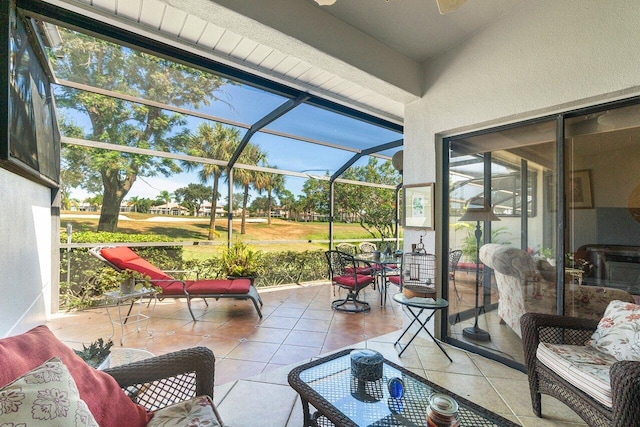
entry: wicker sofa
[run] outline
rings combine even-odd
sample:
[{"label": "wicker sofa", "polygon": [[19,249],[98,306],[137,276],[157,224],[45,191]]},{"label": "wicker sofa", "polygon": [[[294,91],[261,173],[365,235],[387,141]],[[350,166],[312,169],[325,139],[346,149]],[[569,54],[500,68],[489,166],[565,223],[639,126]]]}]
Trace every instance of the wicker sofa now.
[{"label": "wicker sofa", "polygon": [[[521,317],[522,336],[533,410],[536,416],[542,417],[541,394],[553,396],[571,408],[590,426],[623,427],[640,427],[640,361],[618,360],[589,347],[587,354],[579,355],[578,351],[588,349],[586,345],[591,338],[599,324],[596,320],[535,313],[527,313]],[[542,353],[538,352],[542,346],[556,349],[556,356],[563,360],[558,363],[541,360]],[[585,376],[591,376],[590,387],[584,385]],[[575,363],[566,362],[572,358]],[[598,390],[598,382],[602,389]]]},{"label": "wicker sofa", "polygon": [[[531,255],[521,249],[505,245],[491,243],[481,246],[479,254],[480,260],[488,267],[493,269],[499,294],[498,316],[522,338],[520,319],[524,314],[530,312],[552,314],[556,314],[556,281],[547,281],[536,267]],[[610,300],[619,300],[629,302],[634,302],[632,295],[622,290],[592,286],[585,286],[572,283],[567,283],[565,287],[564,302],[564,314],[570,316],[600,320]]]},{"label": "wicker sofa", "polygon": [[[31,426],[50,425],[62,426],[139,427],[160,427],[221,426],[222,422],[213,404],[214,373],[215,359],[210,349],[203,347],[191,348],[100,371],[89,366],[74,353],[72,349],[57,339],[46,326],[39,326],[22,334],[0,340],[0,402],[0,422],[4,425],[27,425]],[[54,393],[57,398],[47,398]]]}]

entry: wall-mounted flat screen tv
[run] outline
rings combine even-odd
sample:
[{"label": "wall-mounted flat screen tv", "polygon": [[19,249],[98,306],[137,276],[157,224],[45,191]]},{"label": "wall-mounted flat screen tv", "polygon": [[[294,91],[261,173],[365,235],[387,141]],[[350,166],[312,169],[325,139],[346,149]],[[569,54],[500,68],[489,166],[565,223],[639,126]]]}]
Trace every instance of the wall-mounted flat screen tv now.
[{"label": "wall-mounted flat screen tv", "polygon": [[0,43],[0,56],[10,59],[0,73],[0,91],[2,102],[7,106],[0,118],[0,166],[20,175],[52,187],[58,187],[60,171],[60,137],[55,114],[55,105],[48,76],[45,72],[43,65],[32,44],[37,42],[34,34],[30,33],[29,23],[20,17],[12,1],[4,1],[0,7]]}]

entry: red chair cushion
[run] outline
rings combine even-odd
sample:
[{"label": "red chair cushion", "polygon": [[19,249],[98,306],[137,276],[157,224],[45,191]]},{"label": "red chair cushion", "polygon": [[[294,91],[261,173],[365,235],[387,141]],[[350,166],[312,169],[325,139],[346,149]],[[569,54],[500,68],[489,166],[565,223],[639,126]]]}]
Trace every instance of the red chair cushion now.
[{"label": "red chair cushion", "polygon": [[395,275],[393,276],[388,276],[388,281],[397,285],[400,286],[401,279],[400,276]]},{"label": "red chair cushion", "polygon": [[191,294],[198,294],[202,295],[209,294],[248,294],[252,280],[246,279],[207,279],[209,280],[187,281],[187,291]]},{"label": "red chair cushion", "polygon": [[365,286],[373,282],[375,280],[371,276],[365,275],[355,275],[357,276],[349,275],[343,276],[334,276],[332,280],[338,285],[353,288],[357,286]]},{"label": "red chair cushion", "polygon": [[[364,275],[368,275],[372,274],[375,269],[376,268],[364,267],[356,267],[355,270],[357,274]],[[349,274],[353,274],[354,272],[354,268],[352,267],[345,267],[344,269],[345,273]]]},{"label": "red chair cushion", "polygon": [[85,401],[95,419],[101,427],[146,426],[153,415],[140,406],[135,404],[127,397],[113,377],[101,371],[94,369],[74,353],[72,349],[57,339],[47,327],[43,325],[16,336],[0,339],[0,359],[2,367],[0,371],[0,387],[3,387],[53,357],[59,357],[68,369],[76,384],[81,398]]}]

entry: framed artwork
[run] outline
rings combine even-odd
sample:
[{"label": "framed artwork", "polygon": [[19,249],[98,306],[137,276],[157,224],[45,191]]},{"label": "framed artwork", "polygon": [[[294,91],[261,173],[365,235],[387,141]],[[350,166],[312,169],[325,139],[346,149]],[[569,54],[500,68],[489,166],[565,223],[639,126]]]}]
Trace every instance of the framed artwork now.
[{"label": "framed artwork", "polygon": [[425,184],[407,185],[403,187],[403,203],[404,219],[403,226],[406,228],[414,228],[430,230],[434,230],[434,183]]},{"label": "framed artwork", "polygon": [[593,208],[593,198],[590,174],[590,170],[578,170],[570,173],[569,177],[568,186],[569,186],[568,191],[569,200],[568,200],[570,208]]}]

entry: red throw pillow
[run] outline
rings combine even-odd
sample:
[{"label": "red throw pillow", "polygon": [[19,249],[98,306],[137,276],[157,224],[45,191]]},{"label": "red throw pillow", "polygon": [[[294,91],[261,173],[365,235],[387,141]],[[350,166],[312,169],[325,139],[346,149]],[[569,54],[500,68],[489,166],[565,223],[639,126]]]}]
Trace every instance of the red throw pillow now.
[{"label": "red throw pillow", "polygon": [[152,415],[141,406],[134,404],[125,394],[114,379],[106,373],[95,369],[86,364],[72,349],[57,339],[47,327],[43,325],[16,336],[0,339],[0,387],[4,386],[53,357],[59,357],[68,369],[76,383],[81,399],[85,401],[95,419],[101,427],[126,427],[146,426]]}]

